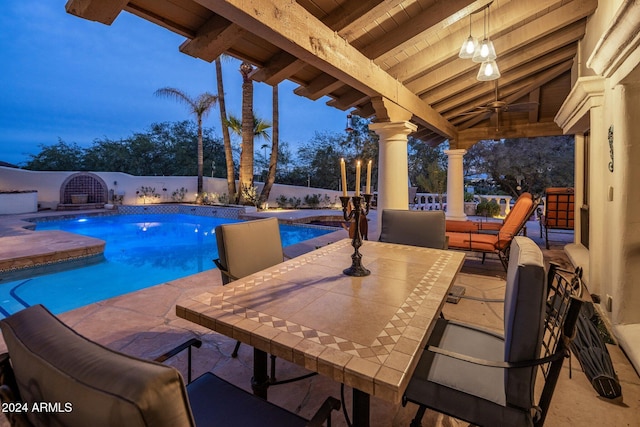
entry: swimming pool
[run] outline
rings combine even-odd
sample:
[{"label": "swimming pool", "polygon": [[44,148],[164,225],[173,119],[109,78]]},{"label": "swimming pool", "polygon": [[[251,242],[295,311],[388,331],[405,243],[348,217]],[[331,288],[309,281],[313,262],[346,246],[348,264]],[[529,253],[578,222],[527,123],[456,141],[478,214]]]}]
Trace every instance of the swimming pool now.
[{"label": "swimming pool", "polygon": [[[144,214],[140,215],[117,215],[77,218],[68,220],[39,222],[35,230],[61,230],[98,238],[107,241],[104,256],[81,262],[79,267],[57,272],[0,284],[0,316],[4,317],[30,305],[41,303],[56,314],[109,298],[214,268],[213,259],[218,258],[214,228],[220,224],[234,222],[239,220],[181,214]],[[284,247],[332,232],[327,228],[279,225]],[[88,261],[92,261],[92,265],[86,265]]]}]

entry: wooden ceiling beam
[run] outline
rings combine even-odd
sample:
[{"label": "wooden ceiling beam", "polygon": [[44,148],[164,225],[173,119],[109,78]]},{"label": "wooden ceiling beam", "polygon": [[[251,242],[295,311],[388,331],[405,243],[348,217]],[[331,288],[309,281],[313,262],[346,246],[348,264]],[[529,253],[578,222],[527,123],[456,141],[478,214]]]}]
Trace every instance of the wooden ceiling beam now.
[{"label": "wooden ceiling beam", "polygon": [[[508,104],[512,103],[525,96],[531,92],[539,88],[546,83],[571,69],[574,60],[568,60],[563,63],[559,64],[548,70],[542,72],[534,77],[531,77],[532,81],[523,88],[511,94],[500,99]],[[482,116],[473,118],[464,122],[463,124],[458,127],[461,129],[466,129],[479,123],[486,119],[486,116]]]},{"label": "wooden ceiling beam", "polygon": [[110,26],[127,4],[129,0],[115,0],[111,1],[91,0],[69,0],[65,6],[67,13],[89,20],[99,22]]},{"label": "wooden ceiling beam", "polygon": [[360,49],[368,58],[377,59],[384,54],[393,55],[416,43],[418,38],[428,40],[433,38],[433,34],[468,16],[468,15],[492,2],[494,0],[484,0],[476,2],[475,0],[449,0],[445,2],[437,2],[398,28],[386,34],[380,39]]},{"label": "wooden ceiling beam", "polygon": [[[441,95],[442,101],[432,105],[448,117],[469,111],[480,103],[487,103],[495,100],[495,93],[493,84],[482,84],[476,81],[476,84],[459,96],[448,96],[445,94]],[[564,63],[571,62],[576,52],[576,46],[568,46],[564,48],[537,59],[527,64],[504,73],[499,80],[500,86],[504,87],[551,68]]]},{"label": "wooden ceiling beam", "polygon": [[357,105],[364,102],[370,97],[357,90],[351,89],[346,93],[338,98],[333,99],[327,102],[327,105],[344,111]]},{"label": "wooden ceiling beam", "polygon": [[181,52],[196,58],[200,58],[210,63],[227,51],[239,40],[248,33],[241,27],[218,15],[215,15],[198,30],[195,38],[183,42],[179,48]]},{"label": "wooden ceiling beam", "polygon": [[[583,37],[586,26],[586,20],[579,20],[578,22],[570,23],[560,29],[541,39],[531,40],[528,35],[520,34],[520,29],[515,29],[511,37],[519,48],[510,52],[501,53],[497,61],[502,74],[507,76],[511,70],[525,62],[535,61],[568,45],[572,45]],[[445,64],[440,68],[424,75],[405,85],[411,90],[420,90],[423,98],[426,102],[432,104],[438,100],[477,85],[476,75],[480,65],[467,60],[459,60]],[[456,78],[464,75],[468,75],[465,79]],[[545,25],[544,20],[538,24]]]},{"label": "wooden ceiling beam", "polygon": [[294,88],[294,93],[300,96],[303,96],[315,101],[323,96],[326,96],[344,85],[344,83],[334,77],[324,73],[323,73],[305,86],[301,86],[295,89]]},{"label": "wooden ceiling beam", "polygon": [[456,128],[430,106],[362,54],[297,3],[286,0],[196,0],[197,3],[235,23],[243,28],[251,28],[252,33],[268,41],[283,50],[369,96],[382,96],[411,112],[427,126],[447,136],[455,136]]},{"label": "wooden ceiling beam", "polygon": [[383,14],[385,10],[395,7],[405,0],[393,0],[389,1],[381,0],[361,0],[359,1],[348,1],[343,3],[328,15],[322,19],[323,23],[333,30],[338,32],[344,38],[350,39],[349,35],[356,29],[364,27],[378,17]]},{"label": "wooden ceiling beam", "polygon": [[[597,6],[598,0],[574,0],[564,6],[558,7],[562,2],[555,0],[540,0],[536,1],[512,1],[503,6],[491,11],[491,20],[492,24],[490,36],[496,48],[499,57],[510,51],[521,48],[511,36],[518,27],[526,27],[526,33],[521,30],[525,44],[549,34],[570,23],[586,17],[592,13]],[[459,60],[457,56],[462,40],[468,36],[468,30],[463,29],[453,33],[419,54],[413,55],[406,60],[390,68],[388,72],[403,82],[409,83],[413,78],[434,69],[451,60]],[[550,10],[552,11],[542,16],[541,11]],[[523,20],[528,24],[522,25]],[[546,32],[540,30],[546,28]]]},{"label": "wooden ceiling beam", "polygon": [[497,130],[494,126],[479,128],[477,127],[459,131],[457,140],[458,148],[468,148],[482,140],[488,140],[508,138],[528,138],[550,136],[558,136],[563,135],[562,130],[558,125],[553,122],[544,122],[540,123],[530,123],[507,126],[505,128]]},{"label": "wooden ceiling beam", "polygon": [[250,76],[254,81],[263,82],[273,86],[278,84],[284,80],[289,78],[306,65],[305,62],[300,60],[284,51],[281,51],[270,59],[263,67],[255,69]]}]

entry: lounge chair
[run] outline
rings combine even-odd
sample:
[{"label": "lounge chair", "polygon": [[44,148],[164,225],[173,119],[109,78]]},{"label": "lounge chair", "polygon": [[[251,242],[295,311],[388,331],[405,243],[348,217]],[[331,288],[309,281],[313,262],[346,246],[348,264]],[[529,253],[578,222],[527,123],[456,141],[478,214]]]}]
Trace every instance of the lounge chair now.
[{"label": "lounge chair", "polygon": [[[519,236],[513,240],[508,268],[504,309],[504,336],[470,325],[439,318],[406,390],[403,401],[420,405],[411,427],[418,427],[427,408],[458,418],[474,425],[495,426],[543,426],[564,358],[569,356],[569,344],[574,334],[575,325],[582,301],[574,296],[571,282],[562,278],[546,283],[542,251],[531,239]],[[536,401],[535,386],[537,366],[541,366],[544,382],[540,399]]]},{"label": "lounge chair", "polygon": [[482,233],[477,230],[464,232],[459,232],[447,231],[446,235],[448,239],[450,249],[456,249],[483,253],[483,262],[487,253],[497,254],[505,269],[507,269],[510,244],[514,237],[520,233],[525,226],[527,221],[534,211],[538,200],[528,196],[518,198],[518,201],[499,229],[490,233]]},{"label": "lounge chair", "polygon": [[473,232],[477,233],[484,232],[497,232],[514,212],[519,213],[520,211],[520,206],[524,204],[528,206],[529,202],[529,198],[533,200],[533,196],[527,192],[523,192],[516,200],[512,209],[508,212],[503,221],[464,221],[446,220],[446,232]]},{"label": "lounge chair", "polygon": [[336,399],[329,398],[310,422],[299,416],[249,393],[208,372],[186,386],[179,372],[172,367],[122,354],[95,343],[78,334],[63,323],[41,305],[35,305],[0,321],[0,326],[9,352],[0,356],[1,400],[14,411],[6,413],[13,427],[36,426],[96,427],[109,426],[197,427],[210,426],[286,426],[321,425],[340,404]]}]

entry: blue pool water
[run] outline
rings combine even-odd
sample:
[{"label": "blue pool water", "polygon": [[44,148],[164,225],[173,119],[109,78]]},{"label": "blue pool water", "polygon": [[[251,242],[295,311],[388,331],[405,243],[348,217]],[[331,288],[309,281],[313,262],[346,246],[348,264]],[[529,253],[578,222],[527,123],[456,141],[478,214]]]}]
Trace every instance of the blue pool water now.
[{"label": "blue pool water", "polygon": [[[98,238],[107,241],[103,258],[98,258],[93,265],[84,266],[44,275],[6,282],[0,277],[0,318],[30,305],[41,303],[56,314],[95,302],[214,268],[213,259],[217,258],[217,249],[214,231],[217,225],[237,221],[228,219],[178,214],[145,214],[141,215],[121,215],[79,218],[71,220],[43,222],[37,224],[36,230],[61,230]],[[280,230],[284,247],[333,231],[329,229],[281,225]]]}]

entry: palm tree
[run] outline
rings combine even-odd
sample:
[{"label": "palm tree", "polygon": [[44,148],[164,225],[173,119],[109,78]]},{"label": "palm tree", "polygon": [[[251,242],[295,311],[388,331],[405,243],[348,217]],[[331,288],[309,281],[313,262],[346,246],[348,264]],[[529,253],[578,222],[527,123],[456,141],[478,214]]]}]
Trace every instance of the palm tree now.
[{"label": "palm tree", "polygon": [[203,147],[202,124],[202,120],[216,104],[218,97],[207,92],[201,94],[196,98],[191,98],[183,92],[174,88],[167,87],[156,90],[155,95],[175,99],[179,102],[185,103],[189,108],[191,113],[195,115],[197,119],[198,132],[197,151],[197,195],[196,201],[200,202],[202,198],[203,188]]},{"label": "palm tree", "polygon": [[271,189],[275,181],[278,155],[279,131],[279,101],[278,84],[272,86],[272,120],[273,124],[272,129],[272,142],[268,173],[259,200],[261,207],[268,200]]},{"label": "palm tree", "polygon": [[253,82],[249,75],[254,68],[249,62],[243,62],[240,66],[240,71],[243,80],[242,87],[242,146],[240,160],[240,171],[239,175],[240,189],[238,196],[238,203],[240,203],[242,198],[242,193],[253,186],[253,158],[254,142],[253,144],[254,132],[253,97]]},{"label": "palm tree", "polygon": [[226,111],[226,104],[224,96],[224,89],[223,85],[221,60],[222,56],[215,59],[216,76],[218,95],[218,101],[220,108],[221,126],[223,137],[225,155],[227,176],[228,194],[230,198],[235,196],[236,192],[235,181],[235,170],[230,136]]}]

